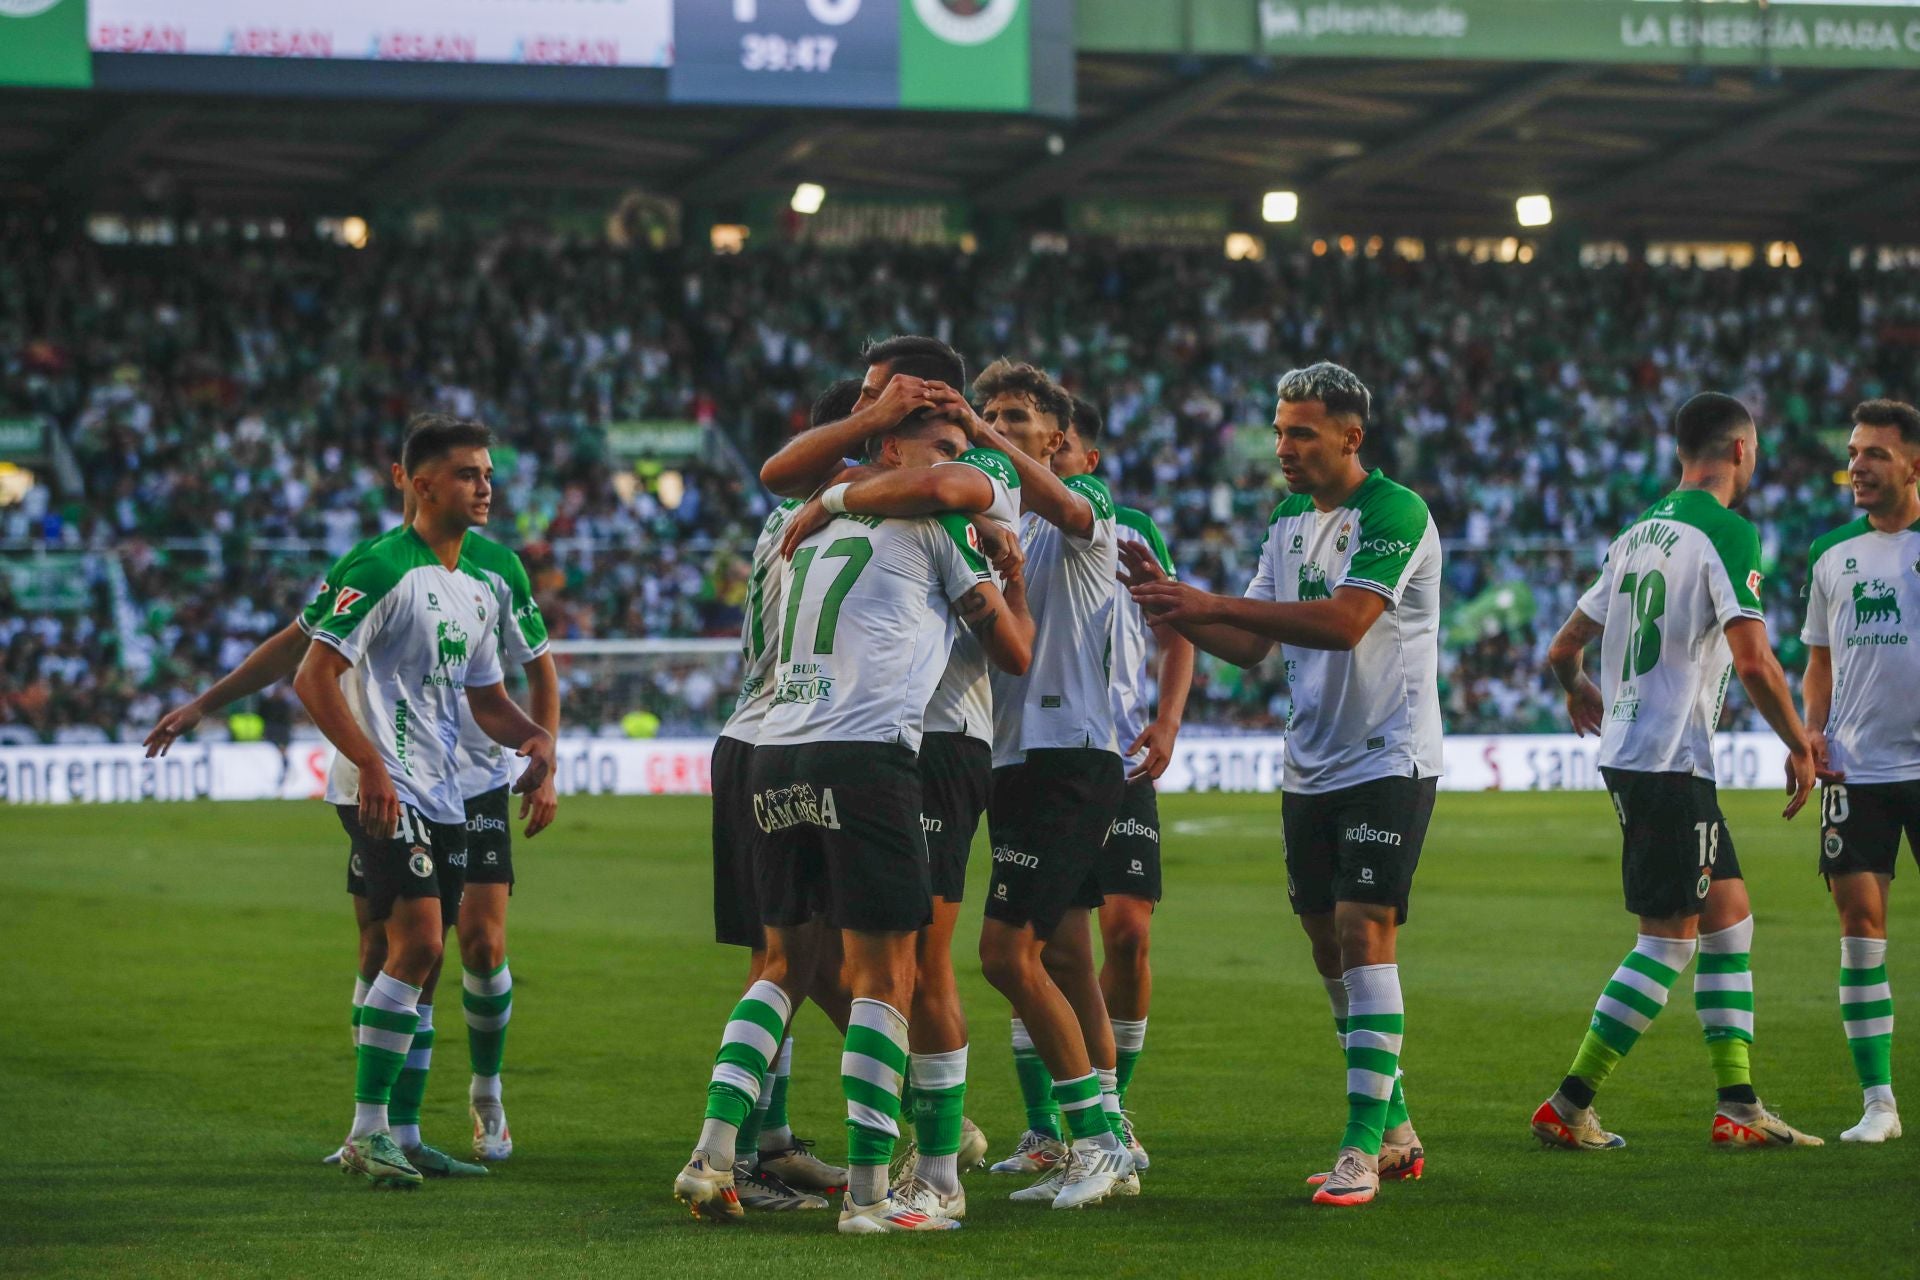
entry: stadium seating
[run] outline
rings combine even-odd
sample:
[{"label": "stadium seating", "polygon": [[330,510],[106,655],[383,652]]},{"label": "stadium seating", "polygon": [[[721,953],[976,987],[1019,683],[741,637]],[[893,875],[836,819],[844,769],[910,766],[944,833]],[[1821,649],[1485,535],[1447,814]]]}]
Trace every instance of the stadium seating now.
[{"label": "stadium seating", "polygon": [[[392,518],[385,471],[408,413],[433,406],[482,417],[502,438],[494,532],[522,546],[555,637],[723,636],[737,632],[750,537],[767,505],[750,471],[826,382],[856,369],[862,342],[894,331],[938,333],[978,364],[1004,351],[1044,364],[1108,409],[1107,473],[1118,495],[1158,519],[1188,580],[1226,591],[1245,586],[1276,494],[1269,423],[1277,372],[1320,357],[1351,365],[1377,390],[1370,459],[1426,494],[1448,544],[1448,587],[1457,617],[1443,661],[1442,692],[1450,729],[1477,731],[1553,728],[1559,705],[1541,679],[1544,639],[1571,606],[1605,540],[1673,475],[1664,423],[1680,398],[1708,386],[1741,395],[1761,417],[1765,456],[1751,507],[1763,530],[1770,625],[1790,667],[1797,666],[1798,592],[1809,538],[1849,516],[1833,474],[1848,410],[1858,399],[1920,387],[1920,283],[1914,275],[1845,268],[1730,271],[1403,259],[1298,250],[1247,263],[1199,252],[857,250],[652,253],[541,239],[381,241],[362,251],[306,242],[225,240],[118,249],[20,222],[0,224],[0,415],[47,414],[64,433],[87,484],[84,496],[40,487],[0,513],[0,546],[18,567],[46,551],[119,553],[76,556],[89,607],[29,610],[0,574],[0,729],[48,738],[86,726],[123,738],[228,667],[299,608],[328,559]],[[664,493],[651,474],[617,485],[604,425],[637,418],[702,422],[730,443],[712,459],[678,468],[685,494]],[[639,698],[673,732],[711,730],[730,705],[725,669],[692,661],[655,669],[644,688],[576,709],[611,725]],[[1203,663],[1189,723],[1277,727],[1287,702],[1277,663],[1250,674]],[[300,714],[283,690],[261,699],[271,733]]]}]

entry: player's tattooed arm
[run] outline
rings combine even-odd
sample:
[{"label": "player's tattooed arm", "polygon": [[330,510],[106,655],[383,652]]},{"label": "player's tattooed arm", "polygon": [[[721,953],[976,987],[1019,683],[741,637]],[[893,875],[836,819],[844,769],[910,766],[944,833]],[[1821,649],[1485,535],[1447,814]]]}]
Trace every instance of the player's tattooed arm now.
[{"label": "player's tattooed arm", "polygon": [[1549,667],[1565,692],[1569,719],[1578,736],[1601,733],[1604,719],[1604,704],[1601,692],[1584,670],[1583,651],[1603,634],[1604,626],[1577,607],[1550,644],[1548,655]]},{"label": "player's tattooed arm", "polygon": [[971,588],[953,604],[954,610],[978,640],[990,661],[999,669],[1013,675],[1024,675],[1031,661],[1034,623],[1026,608],[1023,587],[1016,587],[1010,596],[990,582],[982,582]]}]

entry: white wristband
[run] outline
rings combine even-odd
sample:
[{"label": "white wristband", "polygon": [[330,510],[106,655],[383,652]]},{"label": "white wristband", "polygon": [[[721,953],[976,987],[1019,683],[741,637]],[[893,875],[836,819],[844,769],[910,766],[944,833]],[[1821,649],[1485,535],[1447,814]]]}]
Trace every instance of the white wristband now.
[{"label": "white wristband", "polygon": [[846,513],[845,496],[851,485],[850,481],[831,486],[821,493],[821,503],[825,510],[832,514],[842,514]]}]

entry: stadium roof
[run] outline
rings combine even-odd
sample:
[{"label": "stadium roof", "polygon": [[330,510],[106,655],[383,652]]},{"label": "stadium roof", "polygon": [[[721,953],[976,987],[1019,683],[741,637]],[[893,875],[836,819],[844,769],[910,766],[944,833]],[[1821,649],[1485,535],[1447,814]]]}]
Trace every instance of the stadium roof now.
[{"label": "stadium roof", "polygon": [[1304,228],[1336,232],[1444,235],[1509,233],[1517,195],[1550,193],[1560,221],[1593,235],[1747,239],[1824,234],[1903,243],[1920,237],[1920,74],[1898,70],[1734,69],[1444,61],[1231,59],[1080,53],[1077,119],[1069,124],[1037,117],[527,104],[458,105],[10,90],[0,94],[0,202],[43,201],[80,210],[345,213],[474,197],[575,192],[588,204],[637,188],[722,211],[741,197],[810,180],[839,191],[899,192],[968,200],[981,209],[1047,219],[1062,196],[1230,197],[1251,226],[1263,189],[1298,190]]}]

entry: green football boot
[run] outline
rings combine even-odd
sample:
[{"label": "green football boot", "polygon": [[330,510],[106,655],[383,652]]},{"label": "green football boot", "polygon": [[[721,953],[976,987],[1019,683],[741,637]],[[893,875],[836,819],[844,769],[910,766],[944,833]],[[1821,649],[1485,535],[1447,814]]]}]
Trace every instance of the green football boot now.
[{"label": "green football boot", "polygon": [[421,1173],[408,1160],[386,1129],[348,1141],[342,1151],[340,1166],[343,1172],[361,1174],[367,1177],[374,1187],[384,1189],[410,1190],[418,1188],[423,1181]]},{"label": "green football boot", "polygon": [[428,1177],[483,1177],[490,1175],[490,1170],[483,1165],[459,1160],[440,1150],[424,1144],[405,1152],[407,1160],[421,1173]]}]

